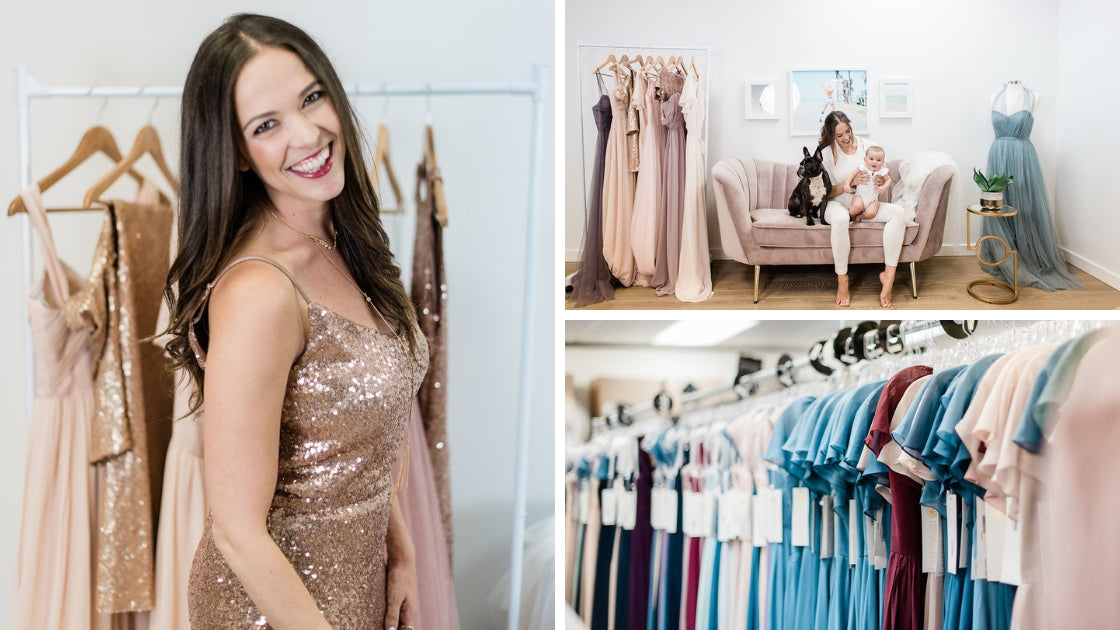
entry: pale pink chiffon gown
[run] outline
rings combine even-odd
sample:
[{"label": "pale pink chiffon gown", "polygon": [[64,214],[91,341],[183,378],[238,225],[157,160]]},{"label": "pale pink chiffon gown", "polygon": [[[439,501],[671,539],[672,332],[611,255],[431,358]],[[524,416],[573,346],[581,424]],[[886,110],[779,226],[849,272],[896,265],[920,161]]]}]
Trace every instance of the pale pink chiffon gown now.
[{"label": "pale pink chiffon gown", "polygon": [[635,276],[635,263],[631,240],[631,228],[636,178],[634,173],[629,170],[629,142],[627,136],[630,85],[626,75],[619,73],[624,78],[616,78],[618,84],[608,92],[612,109],[612,121],[609,133],[604,174],[602,199],[603,235],[603,254],[613,276],[624,286],[631,286]]},{"label": "pale pink chiffon gown", "polygon": [[635,286],[652,286],[655,269],[659,207],[661,199],[661,149],[663,132],[660,123],[660,102],[655,99],[656,83],[647,79],[641,72],[637,77],[635,97],[641,97],[640,118],[640,165],[637,177],[631,227],[631,243],[636,265]]}]

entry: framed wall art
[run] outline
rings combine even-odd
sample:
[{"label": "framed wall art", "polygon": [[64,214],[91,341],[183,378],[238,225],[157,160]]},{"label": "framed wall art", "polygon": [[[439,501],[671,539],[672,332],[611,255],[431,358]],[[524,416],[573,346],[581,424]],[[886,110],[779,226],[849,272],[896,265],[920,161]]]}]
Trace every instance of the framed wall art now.
[{"label": "framed wall art", "polygon": [[850,118],[853,131],[857,134],[869,134],[869,92],[868,73],[866,69],[829,69],[825,70],[791,70],[789,95],[790,135],[819,135],[823,119],[833,111],[843,111]]},{"label": "framed wall art", "polygon": [[913,84],[910,79],[885,79],[880,82],[879,90],[880,96],[879,116],[883,118],[901,118],[913,116],[913,103],[914,99]]},{"label": "framed wall art", "polygon": [[778,102],[779,90],[777,81],[771,80],[751,80],[746,83],[745,92],[746,107],[745,112],[745,119],[779,119],[779,106]]}]

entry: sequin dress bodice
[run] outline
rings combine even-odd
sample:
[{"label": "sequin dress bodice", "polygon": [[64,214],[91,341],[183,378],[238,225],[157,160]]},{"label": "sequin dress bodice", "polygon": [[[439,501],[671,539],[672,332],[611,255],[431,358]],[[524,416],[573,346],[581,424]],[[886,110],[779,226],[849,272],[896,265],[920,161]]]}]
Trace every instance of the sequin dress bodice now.
[{"label": "sequin dress bodice", "polygon": [[[385,611],[385,538],[388,524],[393,476],[392,471],[410,416],[412,399],[424,377],[429,358],[422,335],[416,359],[410,357],[406,342],[350,321],[313,302],[308,302],[309,335],[303,352],[291,368],[282,409],[277,483],[267,522],[270,533],[297,571],[333,628],[337,630],[382,627]],[[193,564],[189,586],[192,630],[268,627],[215,546],[208,523]]]}]

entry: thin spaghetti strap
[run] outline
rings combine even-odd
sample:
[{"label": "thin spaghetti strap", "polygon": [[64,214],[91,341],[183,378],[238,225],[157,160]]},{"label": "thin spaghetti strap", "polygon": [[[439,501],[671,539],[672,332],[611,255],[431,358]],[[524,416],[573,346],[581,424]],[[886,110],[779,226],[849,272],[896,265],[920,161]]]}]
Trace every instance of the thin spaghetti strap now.
[{"label": "thin spaghetti strap", "polygon": [[195,333],[195,325],[200,321],[213,288],[221,278],[235,266],[246,261],[259,261],[267,263],[284,273],[305,302],[310,303],[311,301],[308,296],[302,289],[288,270],[277,262],[261,256],[250,255],[236,259],[224,267],[213,280],[208,283],[201,299],[201,304],[195,316],[191,321],[188,327],[188,340],[199,366],[205,369],[206,353],[199,344]]},{"label": "thin spaghetti strap", "polygon": [[51,306],[59,307],[70,297],[69,284],[61,262],[58,256],[38,184],[33,183],[19,194],[24,201],[28,217],[38,236],[44,256],[44,269],[54,297],[59,302]]},{"label": "thin spaghetti strap", "polygon": [[602,77],[601,73],[597,72],[595,74],[598,84],[599,92],[601,96],[605,95],[607,91]]}]

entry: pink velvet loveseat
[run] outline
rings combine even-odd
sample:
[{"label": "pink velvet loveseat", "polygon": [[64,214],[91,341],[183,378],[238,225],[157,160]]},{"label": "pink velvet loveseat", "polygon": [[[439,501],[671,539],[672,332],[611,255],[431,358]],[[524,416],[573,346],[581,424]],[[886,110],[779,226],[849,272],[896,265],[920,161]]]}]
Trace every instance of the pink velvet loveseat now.
[{"label": "pink velvet loveseat", "polygon": [[[825,225],[807,226],[805,218],[790,217],[787,207],[788,200],[798,181],[796,165],[745,158],[721,160],[712,169],[721,241],[724,252],[734,260],[754,266],[754,303],[759,301],[759,278],[762,265],[833,265],[830,238],[830,227]],[[921,190],[915,220],[907,226],[899,263],[909,263],[913,298],[917,298],[916,262],[927,260],[938,252],[942,243],[953,170],[951,166],[940,166],[928,176]],[[850,263],[883,263],[882,230],[884,224],[862,222],[851,228],[851,248]],[[898,182],[900,159],[887,162],[893,182]],[[893,186],[879,200],[890,202]]]}]

